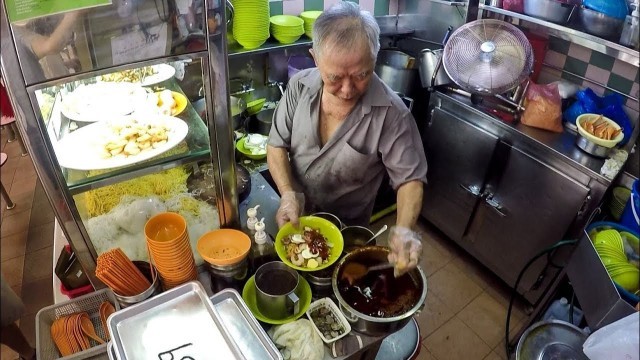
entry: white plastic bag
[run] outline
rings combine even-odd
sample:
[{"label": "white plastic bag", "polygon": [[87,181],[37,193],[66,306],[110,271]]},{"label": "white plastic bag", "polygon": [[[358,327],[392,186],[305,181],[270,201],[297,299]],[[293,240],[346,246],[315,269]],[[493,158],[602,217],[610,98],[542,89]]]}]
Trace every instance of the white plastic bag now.
[{"label": "white plastic bag", "polygon": [[613,359],[638,360],[640,356],[640,335],[638,331],[640,324],[640,313],[636,312],[626,317],[608,325],[598,330],[589,336],[583,345],[583,353],[591,360],[609,360]]}]

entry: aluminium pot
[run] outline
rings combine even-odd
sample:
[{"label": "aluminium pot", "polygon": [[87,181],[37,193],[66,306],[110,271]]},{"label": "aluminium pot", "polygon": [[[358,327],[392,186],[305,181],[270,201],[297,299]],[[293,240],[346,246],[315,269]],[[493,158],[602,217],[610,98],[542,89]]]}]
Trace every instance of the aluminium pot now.
[{"label": "aluminium pot", "polygon": [[423,88],[432,88],[436,86],[449,84],[452,82],[442,65],[442,59],[443,49],[434,50],[430,49],[424,49],[421,51],[420,58],[419,71],[421,82]]},{"label": "aluminium pot", "polygon": [[524,0],[524,13],[527,15],[548,21],[560,24],[564,24],[569,22],[578,4],[571,1],[563,0],[564,1],[556,0]]},{"label": "aluminium pot", "polygon": [[415,59],[409,55],[400,51],[394,50],[381,50],[379,52],[375,68],[375,72],[382,81],[394,91],[408,96],[412,95],[414,85],[418,76],[418,69],[416,68]]},{"label": "aluminium pot", "polygon": [[415,300],[415,304],[408,310],[401,314],[390,317],[374,317],[360,312],[353,308],[343,297],[338,284],[338,278],[342,275],[345,265],[353,261],[365,263],[384,263],[388,261],[387,257],[390,252],[389,248],[378,246],[367,246],[352,251],[344,256],[338,263],[333,273],[332,280],[332,286],[334,294],[341,310],[349,322],[352,329],[370,336],[379,336],[393,333],[402,328],[415,316],[424,308],[427,291],[427,282],[426,277],[422,269],[418,267],[408,272],[407,274],[413,282],[418,290],[419,296]]}]

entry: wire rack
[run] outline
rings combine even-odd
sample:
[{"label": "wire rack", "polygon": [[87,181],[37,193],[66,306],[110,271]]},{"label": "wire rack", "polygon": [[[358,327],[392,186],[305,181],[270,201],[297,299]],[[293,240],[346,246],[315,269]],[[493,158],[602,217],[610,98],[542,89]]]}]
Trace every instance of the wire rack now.
[{"label": "wire rack", "polygon": [[62,317],[80,312],[86,312],[94,326],[97,335],[103,339],[107,338],[107,331],[103,326],[100,318],[99,309],[101,303],[108,300],[115,307],[116,311],[120,309],[120,305],[116,299],[114,294],[110,289],[106,288],[77,298],[43,308],[36,314],[36,345],[37,359],[42,360],[65,359],[109,359],[107,353],[107,344],[99,344],[90,338],[89,340],[92,347],[86,350],[64,357],[62,357],[53,340],[51,334],[51,326],[55,320]]}]

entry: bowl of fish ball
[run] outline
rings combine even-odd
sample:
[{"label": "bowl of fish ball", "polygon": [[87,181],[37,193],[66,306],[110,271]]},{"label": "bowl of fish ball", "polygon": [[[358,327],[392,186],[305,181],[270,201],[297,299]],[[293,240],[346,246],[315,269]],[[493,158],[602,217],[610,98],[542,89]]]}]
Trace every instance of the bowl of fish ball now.
[{"label": "bowl of fish ball", "polygon": [[606,148],[612,148],[625,138],[621,127],[614,121],[601,115],[595,114],[581,114],[576,120],[578,132],[581,136],[593,143]]},{"label": "bowl of fish ball", "polygon": [[338,263],[332,277],[332,288],[340,308],[354,330],[372,336],[377,336],[392,333],[402,328],[417,313],[424,307],[427,290],[427,281],[423,270],[418,266],[405,274],[395,278],[393,267],[369,272],[368,267],[387,263],[390,249],[386,247],[376,246],[365,246],[354,250],[346,254]]},{"label": "bowl of fish ball", "polygon": [[251,240],[247,235],[240,231],[232,229],[217,229],[206,233],[199,238],[196,247],[198,252],[204,260],[210,264],[220,266],[233,265],[238,263],[244,259],[248,254],[251,244]]}]

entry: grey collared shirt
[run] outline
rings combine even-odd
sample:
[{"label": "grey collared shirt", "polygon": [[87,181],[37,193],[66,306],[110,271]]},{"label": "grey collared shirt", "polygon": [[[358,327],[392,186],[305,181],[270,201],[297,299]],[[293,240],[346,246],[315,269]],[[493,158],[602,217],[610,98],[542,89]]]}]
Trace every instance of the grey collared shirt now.
[{"label": "grey collared shirt", "polygon": [[414,180],[419,180],[426,183],[427,164],[422,143],[415,120],[400,98],[374,74],[367,90],[351,112],[323,147],[321,143],[319,129],[322,82],[319,71],[315,68],[301,71],[292,78],[283,97],[275,110],[268,145],[288,149],[294,179],[303,187],[308,211],[326,211],[334,214],[348,225],[368,225],[378,189],[384,177],[385,171],[389,174],[391,186],[396,189],[404,183]]}]

